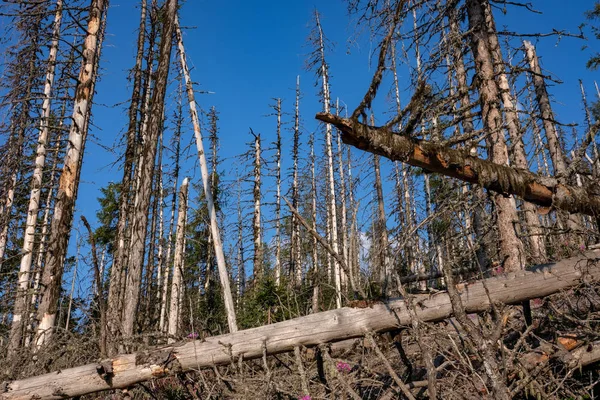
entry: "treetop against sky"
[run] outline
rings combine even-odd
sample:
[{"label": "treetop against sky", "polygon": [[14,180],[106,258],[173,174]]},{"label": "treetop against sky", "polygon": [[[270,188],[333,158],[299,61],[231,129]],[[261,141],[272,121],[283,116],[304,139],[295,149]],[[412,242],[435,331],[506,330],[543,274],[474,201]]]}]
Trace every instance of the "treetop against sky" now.
[{"label": "treetop against sky", "polygon": [[[368,86],[375,67],[378,41],[370,41],[366,28],[357,33],[355,18],[348,15],[346,2],[335,0],[321,2],[243,1],[218,2],[191,0],[181,4],[180,15],[187,55],[200,107],[205,110],[215,105],[219,113],[220,157],[225,180],[234,178],[232,172],[240,161],[236,156],[248,150],[249,128],[262,135],[267,147],[274,140],[276,123],[271,106],[277,97],[283,98],[283,160],[285,169],[291,152],[293,108],[296,77],[300,76],[302,95],[300,106],[304,147],[310,132],[317,132],[317,152],[321,151],[322,136],[314,116],[320,109],[316,72],[306,70],[306,62],[311,49],[306,41],[313,26],[312,17],[317,6],[325,34],[330,44],[326,56],[330,67],[332,100],[338,99],[351,110],[358,104]],[[90,143],[86,149],[77,209],[93,221],[98,205],[96,198],[100,196],[100,188],[121,179],[120,162],[116,162],[123,150],[115,146],[124,134],[127,124],[126,100],[131,96],[131,78],[128,74],[134,63],[139,5],[134,0],[112,0],[108,11],[107,32],[101,60],[101,78],[97,84]],[[565,123],[583,123],[583,114],[578,80],[582,78],[590,99],[594,99],[594,81],[598,74],[585,68],[586,60],[600,45],[585,28],[589,41],[564,36],[510,38],[515,48],[522,39],[532,40],[536,45],[544,71],[564,83],[549,86],[558,120]],[[529,12],[523,8],[508,5],[495,8],[497,30],[524,33],[550,33],[555,29],[579,34],[579,25],[585,21],[584,13],[592,4],[586,1],[568,2],[551,0],[534,2],[532,6],[541,13]],[[169,137],[173,128],[173,111],[176,107],[177,69],[173,68],[167,106],[165,135]],[[393,101],[382,92],[373,106],[378,118],[388,118]],[[200,177],[194,156],[184,164],[181,176],[190,175],[192,183],[200,183]],[[408,101],[411,92],[409,71],[404,67],[399,67],[400,86],[406,90],[401,96],[404,102]],[[185,147],[194,137],[187,114],[182,143]],[[504,54],[516,64],[523,62],[523,52]]]}]

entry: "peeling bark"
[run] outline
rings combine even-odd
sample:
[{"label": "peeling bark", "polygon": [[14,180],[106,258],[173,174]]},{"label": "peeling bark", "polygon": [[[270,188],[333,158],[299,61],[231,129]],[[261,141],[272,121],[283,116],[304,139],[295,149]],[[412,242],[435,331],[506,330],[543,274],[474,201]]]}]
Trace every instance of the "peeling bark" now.
[{"label": "peeling bark", "polygon": [[97,67],[102,24],[101,19],[105,11],[108,1],[104,0],[92,0],[90,10],[87,33],[85,40],[83,52],[83,61],[78,80],[75,96],[75,101],[68,141],[69,145],[59,180],[56,203],[50,230],[50,236],[46,261],[42,277],[42,284],[43,290],[38,310],[38,317],[40,321],[37,331],[37,345],[40,346],[49,340],[53,332],[58,306],[64,264],[72,222],[83,152],[87,135],[88,120],[94,86],[95,72]]},{"label": "peeling bark", "polygon": [[182,301],[183,301],[183,291],[184,289],[183,282],[185,240],[185,232],[187,212],[188,192],[188,180],[187,176],[181,184],[179,195],[179,203],[175,250],[174,260],[173,275],[169,313],[168,327],[169,343],[176,341],[172,338],[177,335],[180,321]]},{"label": "peeling bark", "polygon": [[47,69],[44,88],[44,98],[41,110],[40,128],[32,178],[31,190],[27,214],[26,227],[23,239],[22,254],[18,278],[18,288],[15,301],[8,352],[10,356],[17,350],[21,343],[23,335],[23,328],[27,320],[22,318],[26,312],[28,299],[28,292],[30,284],[30,275],[34,253],[34,246],[36,229],[45,163],[51,112],[51,97],[54,80],[59,42],[62,17],[63,0],[57,0],[52,38],[47,63]]},{"label": "peeling bark", "polygon": [[467,151],[448,148],[438,144],[412,138],[406,135],[400,135],[385,127],[375,127],[327,113],[317,113],[317,119],[334,125],[341,130],[343,142],[359,149],[384,156],[394,161],[399,161],[431,171],[472,183],[477,183],[485,188],[504,195],[513,194],[542,207],[552,207],[572,213],[580,213],[588,215],[600,215],[600,197],[590,190],[561,184],[556,178],[540,176],[529,171],[498,164],[469,155]]}]

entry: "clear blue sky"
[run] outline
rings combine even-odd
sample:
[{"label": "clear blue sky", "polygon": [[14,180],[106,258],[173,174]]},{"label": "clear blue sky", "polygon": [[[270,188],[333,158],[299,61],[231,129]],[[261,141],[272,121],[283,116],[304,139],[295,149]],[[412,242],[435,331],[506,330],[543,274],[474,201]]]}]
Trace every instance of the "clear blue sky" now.
[{"label": "clear blue sky", "polygon": [[[215,93],[198,96],[198,102],[205,110],[214,105],[220,113],[221,158],[225,160],[221,169],[227,173],[231,170],[232,157],[245,151],[250,126],[271,142],[274,133],[275,119],[264,116],[271,113],[272,98],[281,96],[285,113],[293,113],[295,77],[300,74],[303,94],[301,109],[305,134],[318,129],[313,116],[321,107],[318,101],[314,72],[305,70],[305,61],[311,49],[305,44],[311,28],[309,24],[315,5],[319,9],[325,34],[336,47],[327,55],[331,70],[332,95],[347,103],[351,109],[355,107],[369,83],[372,72],[369,56],[374,45],[364,36],[351,45],[355,27],[347,15],[345,3],[340,0],[312,1],[284,1],[278,0],[248,1],[240,0],[224,1],[188,0],[181,5],[181,26],[195,29],[186,29],[184,37],[189,63],[193,66],[192,79],[200,85],[195,88]],[[101,61],[102,77],[98,85],[93,112],[95,126],[87,146],[77,208],[93,221],[98,207],[99,188],[122,178],[118,166],[109,166],[117,157],[104,149],[114,145],[126,127],[126,101],[130,96],[131,88],[127,73],[134,63],[136,34],[139,18],[137,0],[111,0],[106,38]],[[585,70],[585,63],[591,52],[581,50],[584,45],[600,50],[598,41],[551,37],[542,39],[537,44],[542,66],[565,83],[551,88],[559,120],[569,123],[583,121],[578,80],[583,79],[590,98],[595,98],[593,82],[598,74]],[[554,28],[575,32],[584,20],[583,12],[592,6],[592,1],[570,1],[546,0],[533,3],[544,14],[538,15],[510,7],[507,17],[496,12],[498,30],[506,28],[520,33],[549,32]],[[286,140],[284,154],[290,155],[290,140]],[[513,54],[516,63],[522,61],[522,53]],[[408,87],[408,76],[401,74],[400,78]],[[185,144],[191,137],[191,130],[187,130]],[[287,129],[284,134],[291,138],[291,132]],[[384,99],[386,89],[379,96]],[[292,120],[289,114],[284,120]]]},{"label": "clear blue sky", "polygon": [[[311,49],[306,45],[313,10],[318,6],[326,35],[336,46],[327,56],[331,66],[332,94],[354,107],[368,85],[372,71],[369,58],[372,43],[363,36],[358,45],[347,43],[354,36],[354,26],[347,15],[345,2],[340,0],[314,1],[282,1],[274,0],[252,1],[237,0],[225,2],[198,0],[188,0],[181,5],[181,25],[190,28],[183,34],[189,62],[193,66],[192,79],[199,84],[197,89],[215,92],[197,97],[200,104],[205,110],[214,104],[220,113],[221,157],[230,157],[244,151],[249,127],[269,137],[274,129],[274,120],[264,116],[271,112],[272,97],[283,97],[285,112],[293,112],[295,77],[300,74],[303,94],[301,109],[306,132],[315,131],[314,113],[319,110],[314,72],[304,70],[306,55]],[[127,73],[134,63],[136,35],[139,13],[137,0],[112,0],[108,16],[108,31],[102,55],[102,77],[97,86],[94,109],[94,134],[102,146],[98,146],[93,139],[88,145],[78,208],[90,216],[95,210],[96,188],[121,178],[120,171],[107,165],[115,158],[101,147],[113,145],[126,126],[126,105],[116,105],[130,98],[131,88]],[[578,79],[583,79],[589,96],[593,97],[593,81],[598,74],[585,70],[584,63],[591,51],[582,51],[582,46],[589,45],[597,49],[599,44],[566,37],[560,40],[552,36],[537,43],[543,67],[565,83],[551,88],[559,116],[563,122],[581,122]],[[553,28],[576,32],[585,10],[591,7],[591,1],[575,1],[566,6],[564,2],[556,0],[534,1],[534,6],[544,14],[536,15],[510,7],[507,18],[496,12],[498,28],[522,32],[550,32]],[[515,61],[520,61],[522,54],[514,54]]]}]

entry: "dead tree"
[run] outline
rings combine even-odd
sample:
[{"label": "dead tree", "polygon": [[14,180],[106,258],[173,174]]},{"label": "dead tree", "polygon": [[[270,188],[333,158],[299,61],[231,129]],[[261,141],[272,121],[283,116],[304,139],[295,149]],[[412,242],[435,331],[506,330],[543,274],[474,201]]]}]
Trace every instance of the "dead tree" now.
[{"label": "dead tree", "polygon": [[[110,275],[108,303],[110,334],[114,336],[120,331],[120,300],[123,296],[121,276],[127,261],[126,253],[128,249],[127,245],[126,234],[127,221],[130,216],[130,208],[132,189],[132,175],[134,167],[136,148],[136,139],[139,107],[142,100],[142,68],[146,35],[147,4],[147,0],[140,0],[140,22],[138,34],[136,59],[133,71],[133,90],[128,113],[129,120],[126,135],[126,146],[123,165],[123,177],[120,188],[119,197],[119,215],[115,235],[115,248]],[[147,68],[152,69],[151,64]]]},{"label": "dead tree", "polygon": [[34,246],[39,207],[46,156],[46,147],[48,142],[51,111],[51,97],[54,81],[59,43],[63,5],[62,0],[57,0],[52,37],[47,63],[47,67],[38,140],[27,215],[26,225],[22,248],[23,257],[20,264],[18,284],[13,314],[8,352],[9,356],[17,350],[21,342],[23,334],[23,328],[27,322],[23,317],[26,313],[30,283],[30,275],[34,253]]},{"label": "dead tree", "polygon": [[261,139],[260,134],[256,135],[251,129],[251,133],[254,138],[254,161],[253,168],[254,172],[253,199],[254,206],[253,219],[253,231],[254,253],[253,263],[254,265],[254,279],[257,283],[264,275],[264,262],[262,236],[261,209],[261,164],[262,160],[261,155]]},{"label": "dead tree", "polygon": [[[321,90],[323,109],[324,113],[329,113],[331,100],[328,65],[325,56],[325,50],[326,44],[320,20],[318,10],[314,12],[315,23],[315,29],[311,40],[316,47],[311,64],[317,67],[317,74],[322,81]],[[332,143],[332,129],[331,125],[327,123],[325,127],[326,136],[325,141],[327,162],[328,196],[328,208],[327,215],[331,236],[331,245],[336,254],[339,250],[338,247],[338,229],[336,195]],[[338,261],[334,259],[333,263],[334,265],[333,272],[336,295],[336,306],[339,308],[342,304],[341,279],[341,270]]]},{"label": "dead tree", "polygon": [[226,264],[220,232],[217,219],[217,213],[214,204],[213,194],[209,180],[209,176],[207,164],[202,141],[202,137],[195,102],[194,90],[186,60],[182,37],[177,16],[175,16],[175,21],[179,52],[186,85],[191,115],[194,127],[194,132],[199,162],[201,169],[202,181],[210,219],[211,231],[211,237],[213,242],[225,307],[230,332],[237,332],[237,324],[232,294],[230,286],[229,275]]},{"label": "dead tree", "polygon": [[177,0],[169,0],[165,6],[159,56],[154,89],[148,116],[148,132],[143,141],[137,166],[139,183],[135,195],[131,225],[130,259],[128,263],[124,299],[122,319],[122,334],[127,338],[133,336],[140,296],[142,271],[144,262],[147,229],[156,151],[159,134],[162,129],[163,123],[164,102],[168,80],[173,35],[178,2]]},{"label": "dead tree", "polygon": [[351,119],[341,118],[331,114],[319,113],[315,118],[335,125],[342,133],[342,139],[345,143],[366,151],[384,156],[392,160],[399,161],[471,183],[479,183],[485,188],[501,194],[513,194],[542,207],[552,207],[573,213],[580,213],[588,215],[597,215],[600,211],[600,197],[594,193],[592,188],[581,188],[560,184],[556,178],[541,176],[528,171],[501,165],[472,156],[467,151],[448,148],[442,144],[435,144],[424,140],[414,139],[405,133],[395,133],[388,126],[372,127]]},{"label": "dead tree", "polygon": [[92,0],[83,51],[83,61],[79,76],[76,90],[74,108],[68,141],[69,145],[59,180],[59,184],[51,227],[47,256],[42,277],[42,284],[43,290],[38,310],[39,324],[37,330],[37,346],[47,343],[53,333],[62,281],[62,276],[72,222],[79,181],[83,152],[86,140],[91,103],[98,62],[103,25],[102,20],[108,3],[104,0]]},{"label": "dead tree", "polygon": [[183,278],[184,266],[185,235],[187,212],[188,188],[188,178],[185,178],[181,185],[179,195],[179,202],[174,259],[173,276],[171,287],[171,294],[168,326],[169,344],[175,341],[174,337],[178,336],[181,314],[181,310],[183,302],[184,282]]}]

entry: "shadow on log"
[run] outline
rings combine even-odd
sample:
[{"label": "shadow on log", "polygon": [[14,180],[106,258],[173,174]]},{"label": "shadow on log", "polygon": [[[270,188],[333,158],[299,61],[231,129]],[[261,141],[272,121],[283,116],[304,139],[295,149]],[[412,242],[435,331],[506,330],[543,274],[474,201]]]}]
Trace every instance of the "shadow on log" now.
[{"label": "shadow on log", "polygon": [[[246,360],[262,357],[265,347],[267,355],[293,351],[296,346],[314,347],[320,344],[361,337],[370,332],[384,332],[411,325],[406,303],[401,298],[382,303],[377,303],[365,308],[343,308],[314,314],[274,324],[208,338],[203,341],[189,341],[133,354],[120,355],[102,362],[64,370],[22,380],[6,382],[1,386],[0,399],[61,399],[106,390],[129,387],[137,383],[179,372],[227,364],[241,357]],[[551,264],[537,266],[531,270],[513,273],[457,286],[466,311],[470,313],[487,311],[491,303],[518,304],[526,300],[550,295],[585,282],[600,280],[600,249],[595,249],[579,256]],[[447,292],[440,292],[435,294],[415,296],[416,314],[424,321],[440,321],[452,316],[452,307]],[[597,356],[588,356],[578,355],[579,359],[597,359]]]}]

